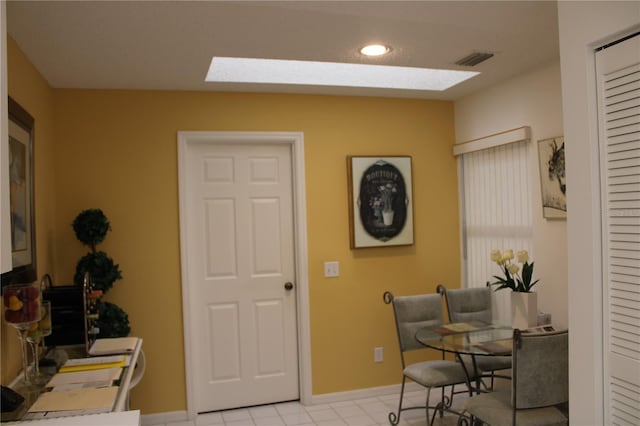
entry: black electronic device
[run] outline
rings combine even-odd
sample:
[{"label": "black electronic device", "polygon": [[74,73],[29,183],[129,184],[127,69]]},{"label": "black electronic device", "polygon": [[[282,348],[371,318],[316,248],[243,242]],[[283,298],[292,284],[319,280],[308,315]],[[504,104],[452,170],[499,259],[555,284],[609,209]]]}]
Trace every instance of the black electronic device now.
[{"label": "black electronic device", "polygon": [[1,386],[1,413],[16,411],[24,402],[24,397],[10,388],[9,387]]},{"label": "black electronic device", "polygon": [[71,285],[73,286],[53,286],[44,290],[43,295],[43,299],[51,302],[52,334],[46,337],[44,341],[46,347],[69,345],[85,344],[85,330],[84,295],[82,286]]}]

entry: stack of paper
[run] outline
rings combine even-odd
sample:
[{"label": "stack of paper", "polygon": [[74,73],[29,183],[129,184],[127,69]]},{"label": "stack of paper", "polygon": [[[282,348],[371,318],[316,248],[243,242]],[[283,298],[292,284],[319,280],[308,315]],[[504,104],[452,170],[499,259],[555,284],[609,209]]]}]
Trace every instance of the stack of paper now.
[{"label": "stack of paper", "polygon": [[134,351],[139,339],[135,337],[123,337],[121,338],[112,338],[96,339],[89,350],[89,355],[104,355],[115,354],[130,353]]},{"label": "stack of paper", "polygon": [[77,371],[83,371],[105,369],[117,367],[121,368],[127,366],[130,361],[130,356],[124,355],[117,355],[113,356],[108,356],[72,359],[68,360],[59,370],[60,373],[65,373]]},{"label": "stack of paper", "polygon": [[523,330],[520,331],[523,333],[545,333],[552,332],[556,331],[552,325],[548,323],[548,325],[534,327]]},{"label": "stack of paper", "polygon": [[480,321],[469,321],[471,322],[451,323],[445,324],[438,326],[429,327],[430,330],[440,335],[445,336],[453,334],[459,334],[478,330],[486,328],[489,326],[485,323]]},{"label": "stack of paper", "polygon": [[111,411],[117,395],[118,387],[112,386],[111,387],[95,388],[88,388],[54,392],[48,392],[41,394],[29,410],[30,413],[37,412],[64,411],[76,411],[80,413],[90,411],[93,413],[98,412],[106,412]]},{"label": "stack of paper", "polygon": [[45,387],[52,387],[54,391],[59,391],[92,387],[107,387],[113,385],[113,382],[120,379],[122,371],[122,367],[114,367],[112,368],[62,373],[55,374]]}]

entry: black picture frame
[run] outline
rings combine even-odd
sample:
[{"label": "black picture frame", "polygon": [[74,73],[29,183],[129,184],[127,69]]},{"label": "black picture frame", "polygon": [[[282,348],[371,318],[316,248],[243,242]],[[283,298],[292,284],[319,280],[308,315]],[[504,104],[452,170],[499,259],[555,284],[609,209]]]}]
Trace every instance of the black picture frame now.
[{"label": "black picture frame", "polygon": [[359,248],[410,245],[414,244],[413,211],[412,163],[411,156],[347,156],[348,177],[350,237],[350,247],[354,249]]},{"label": "black picture frame", "polygon": [[12,269],[0,275],[1,287],[11,284],[34,282],[37,277],[36,262],[35,205],[34,165],[35,120],[24,108],[9,96],[8,101],[8,136],[9,172],[2,179],[9,178],[9,198],[11,226],[11,241]]}]

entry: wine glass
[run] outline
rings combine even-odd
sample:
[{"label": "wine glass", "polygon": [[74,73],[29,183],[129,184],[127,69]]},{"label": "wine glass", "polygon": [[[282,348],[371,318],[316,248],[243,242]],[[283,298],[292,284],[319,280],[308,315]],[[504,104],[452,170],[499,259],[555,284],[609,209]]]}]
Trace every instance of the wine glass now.
[{"label": "wine glass", "polygon": [[44,384],[49,378],[47,374],[41,374],[39,366],[39,359],[40,345],[43,341],[45,337],[51,335],[52,331],[51,312],[51,302],[47,301],[42,301],[40,310],[41,312],[41,317],[39,321],[30,325],[26,339],[31,344],[33,363],[33,381],[37,384]]},{"label": "wine glass", "polygon": [[3,299],[5,310],[4,318],[6,322],[15,328],[20,340],[22,356],[23,378],[25,385],[31,385],[28,373],[27,335],[31,324],[36,323],[40,320],[41,316],[40,308],[41,304],[41,296],[39,284],[35,283],[31,284],[15,284],[6,286],[3,290]]}]

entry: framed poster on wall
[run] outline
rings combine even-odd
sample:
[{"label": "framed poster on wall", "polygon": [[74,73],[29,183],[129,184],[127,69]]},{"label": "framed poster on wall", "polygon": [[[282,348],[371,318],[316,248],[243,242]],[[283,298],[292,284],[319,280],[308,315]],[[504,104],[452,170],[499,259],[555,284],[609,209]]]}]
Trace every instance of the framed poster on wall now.
[{"label": "framed poster on wall", "polygon": [[348,174],[350,234],[350,248],[356,248],[396,246],[413,244],[414,240],[413,223],[412,171],[411,156],[349,156],[347,160]]},{"label": "framed poster on wall", "polygon": [[9,178],[9,194],[2,194],[9,197],[11,241],[12,269],[4,273],[0,277],[2,287],[9,284],[34,282],[37,278],[36,269],[34,195],[34,163],[33,159],[34,145],[34,118],[14,100],[9,97],[8,102],[8,115],[9,171],[4,178]]},{"label": "framed poster on wall", "polygon": [[538,141],[538,149],[540,172],[543,215],[544,219],[566,219],[567,210],[566,193],[565,162],[565,152],[564,137],[559,137],[551,138]]}]

